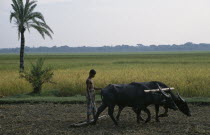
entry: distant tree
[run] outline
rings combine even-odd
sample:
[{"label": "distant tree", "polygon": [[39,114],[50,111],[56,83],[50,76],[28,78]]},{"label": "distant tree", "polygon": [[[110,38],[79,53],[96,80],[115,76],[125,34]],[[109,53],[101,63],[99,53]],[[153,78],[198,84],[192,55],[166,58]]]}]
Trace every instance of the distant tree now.
[{"label": "distant tree", "polygon": [[188,42],[183,45],[191,46],[194,44],[192,42]]},{"label": "distant tree", "polygon": [[48,68],[43,68],[44,64],[44,60],[43,58],[39,58],[36,62],[36,64],[31,64],[31,68],[29,72],[25,72],[25,71],[21,73],[20,72],[20,77],[25,79],[30,83],[31,83],[33,88],[33,92],[31,93],[35,94],[39,94],[40,93],[42,89],[42,85],[45,83],[54,83],[51,80],[54,74],[51,68],[47,67]]},{"label": "distant tree", "polygon": [[48,37],[52,38],[51,33],[53,33],[52,29],[47,25],[43,16],[40,12],[34,12],[34,11],[37,5],[35,0],[26,0],[25,4],[24,5],[23,0],[12,0],[12,4],[11,5],[13,9],[13,10],[10,15],[10,24],[14,19],[14,23],[17,27],[18,31],[18,36],[19,40],[21,37],[20,52],[20,72],[23,72],[24,70],[24,52],[25,42],[25,38],[24,34],[26,29],[29,31],[30,28],[33,28],[37,30],[45,40],[45,35],[50,36]]}]

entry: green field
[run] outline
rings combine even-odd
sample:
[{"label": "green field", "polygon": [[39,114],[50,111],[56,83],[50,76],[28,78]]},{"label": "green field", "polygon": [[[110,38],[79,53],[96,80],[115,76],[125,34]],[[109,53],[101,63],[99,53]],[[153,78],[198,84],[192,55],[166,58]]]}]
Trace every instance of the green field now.
[{"label": "green field", "polygon": [[[45,57],[45,66],[51,66],[54,70],[54,74],[53,80],[57,84],[46,84],[43,88],[43,92],[53,91],[57,96],[70,96],[80,94],[85,95],[85,79],[87,78],[89,70],[93,68],[98,72],[94,80],[97,87],[104,87],[109,84],[113,83],[118,84],[134,82],[151,81],[161,81],[174,88],[181,93],[180,94],[186,97],[210,97],[210,52],[149,52],[147,53],[106,53],[100,54],[96,53],[76,54],[25,54],[25,67],[27,71],[30,67],[30,63],[34,62],[38,57]],[[32,86],[24,80],[19,78],[19,55],[11,54],[0,54],[0,71],[1,75],[0,82],[0,96],[7,96],[30,92],[32,91]]]}]

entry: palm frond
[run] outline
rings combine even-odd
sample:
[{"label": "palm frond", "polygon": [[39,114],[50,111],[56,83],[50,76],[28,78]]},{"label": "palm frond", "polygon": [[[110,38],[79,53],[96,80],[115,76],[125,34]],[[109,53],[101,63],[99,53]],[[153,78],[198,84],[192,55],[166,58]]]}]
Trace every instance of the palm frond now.
[{"label": "palm frond", "polygon": [[45,20],[42,14],[43,13],[38,12],[34,12],[30,14],[29,17],[30,19],[34,18],[35,19],[39,19],[43,21],[44,23],[45,21]]},{"label": "palm frond", "polygon": [[47,24],[40,21],[35,20],[37,19],[32,19],[33,23],[35,23],[35,24],[44,28],[48,30],[52,33],[53,33],[53,31]]},{"label": "palm frond", "polygon": [[23,4],[23,0],[12,0],[13,3],[11,4],[13,9],[13,10],[10,15],[10,21],[11,23],[13,19],[15,21],[15,25],[17,25],[18,29],[18,36],[20,39],[20,32],[22,32],[26,30],[24,29],[28,29],[29,33],[30,31],[30,27],[31,27],[37,30],[45,40],[45,35],[50,36],[48,37],[52,38],[51,33],[52,35],[53,31],[46,23],[43,14],[39,12],[34,12],[34,8],[35,9],[37,5],[35,0],[26,0],[25,4],[24,2]]},{"label": "palm frond", "polygon": [[19,6],[19,15],[21,19],[22,20],[23,20],[24,14],[24,7],[23,0],[17,0],[17,2]]},{"label": "palm frond", "polygon": [[49,36],[52,40],[52,36],[48,30],[47,28],[46,30],[46,28],[39,25],[33,25],[32,23],[31,27],[35,28],[42,36],[45,40],[45,35]]},{"label": "palm frond", "polygon": [[31,23],[27,22],[25,24],[26,29],[27,27],[28,32],[30,32],[30,24]]},{"label": "palm frond", "polygon": [[24,9],[24,15],[26,15],[32,12],[30,11],[31,7],[35,8],[37,4],[36,3],[35,5],[36,1],[32,0],[33,1],[27,0],[26,1]]},{"label": "palm frond", "polygon": [[24,8],[24,15],[26,15],[29,7],[29,0],[26,0]]},{"label": "palm frond", "polygon": [[[17,13],[18,14],[18,18],[20,23],[19,24],[19,29],[23,28],[24,22],[24,7],[23,0],[16,0],[17,5],[18,5],[19,8],[17,9],[19,9]],[[14,0],[14,1],[15,1],[15,0]]]},{"label": "palm frond", "polygon": [[41,27],[37,25],[31,24],[31,28],[32,27],[38,31],[45,40],[45,35],[42,28]]},{"label": "palm frond", "polygon": [[10,24],[13,18],[17,19],[14,12],[11,12],[10,15]]},{"label": "palm frond", "polygon": [[42,22],[35,20],[37,19],[33,18],[30,23],[32,24],[36,24],[36,25],[40,26],[40,23]]},{"label": "palm frond", "polygon": [[12,7],[14,11],[18,13],[19,11],[19,7],[14,4],[11,4]]},{"label": "palm frond", "polygon": [[52,33],[54,33],[52,29],[45,23],[40,22],[40,25],[48,30]]},{"label": "palm frond", "polygon": [[17,0],[17,4],[19,5],[19,9],[23,11],[24,7],[23,0]]},{"label": "palm frond", "polygon": [[43,28],[43,32],[52,39],[52,35],[50,33],[47,29],[42,27]]},{"label": "palm frond", "polygon": [[20,8],[16,0],[12,0],[12,3],[14,3],[10,5],[14,5],[15,9],[18,9],[16,10],[15,11],[19,12]]},{"label": "palm frond", "polygon": [[34,10],[36,8],[37,4],[33,4],[33,5],[29,7],[28,12],[28,14],[31,14]]}]

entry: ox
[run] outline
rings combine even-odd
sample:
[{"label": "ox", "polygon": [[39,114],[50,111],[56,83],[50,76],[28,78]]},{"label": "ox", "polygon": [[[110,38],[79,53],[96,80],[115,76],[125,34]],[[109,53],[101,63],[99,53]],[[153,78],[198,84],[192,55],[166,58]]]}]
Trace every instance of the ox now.
[{"label": "ox", "polygon": [[[148,117],[147,116],[146,122],[150,121],[151,117],[150,111],[146,107],[152,104],[158,105],[162,105],[168,108],[176,110],[177,108],[171,96],[163,91],[159,86],[159,89],[160,93],[154,92],[144,92],[144,90],[149,89],[146,85],[143,85],[139,83],[131,83],[129,84],[111,84],[104,88],[101,92],[102,101],[102,105],[99,107],[97,112],[94,118],[94,120],[93,124],[96,124],[98,118],[100,114],[100,113],[104,111],[107,106],[108,108],[108,113],[110,117],[113,121],[115,125],[119,125],[118,124],[113,115],[115,105],[119,106],[123,107],[123,108],[127,106],[133,108],[137,115],[137,121],[139,121],[140,117],[139,118],[141,110],[145,111],[146,112]],[[158,86],[160,85],[156,84],[158,88]]]},{"label": "ox", "polygon": [[[186,101],[178,94],[176,96],[170,89],[169,91],[165,91],[169,94],[170,94],[176,105],[181,112],[188,116],[191,116],[191,113],[188,106]],[[134,82],[130,84],[143,85],[149,89],[157,89],[159,88],[158,85],[163,88],[169,88],[168,86],[161,82],[156,81],[153,81],[149,82]],[[167,112],[168,114],[168,107],[163,105],[163,106],[165,110],[164,114],[158,115],[159,111],[159,106],[161,106],[157,104],[155,105],[156,115],[156,121],[159,122],[159,117],[166,117],[168,116]],[[124,107],[123,106],[119,106],[118,115],[117,113],[116,119],[119,120],[119,118],[120,114]],[[133,109],[136,113],[137,108],[133,108]],[[141,116],[137,116],[141,119],[139,120],[143,120]],[[138,89],[141,90],[143,89]]]}]

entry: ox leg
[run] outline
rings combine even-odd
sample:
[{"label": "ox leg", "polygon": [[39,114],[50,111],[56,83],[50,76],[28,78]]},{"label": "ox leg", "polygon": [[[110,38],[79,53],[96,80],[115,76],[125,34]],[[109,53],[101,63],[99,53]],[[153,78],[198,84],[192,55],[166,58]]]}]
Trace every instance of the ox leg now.
[{"label": "ox leg", "polygon": [[158,112],[159,114],[159,105],[155,105],[155,110],[156,116],[155,120],[156,118],[156,122],[160,122],[159,119]]},{"label": "ox leg", "polygon": [[135,107],[132,108],[135,113],[136,113],[137,117],[137,123],[140,123],[140,121],[144,121],[144,120],[141,116],[141,109],[139,108],[133,108]]},{"label": "ox leg", "polygon": [[124,107],[123,106],[119,106],[118,111],[118,113],[116,117],[116,120],[119,121],[119,118],[122,111]]},{"label": "ox leg", "polygon": [[100,114],[104,111],[107,106],[107,104],[106,106],[103,102],[102,104],[98,109],[96,115],[95,114],[93,124],[97,124],[96,123]]},{"label": "ox leg", "polygon": [[145,122],[146,123],[150,121],[151,119],[151,115],[150,111],[146,108],[143,109],[146,114],[147,112],[148,117]]},{"label": "ox leg", "polygon": [[164,113],[159,115],[159,117],[168,117],[168,113],[167,115],[168,111],[168,108],[166,107],[164,107],[165,111]]},{"label": "ox leg", "polygon": [[113,115],[114,111],[114,105],[110,105],[109,107],[108,105],[108,114],[113,121],[115,125],[119,125],[118,124]]},{"label": "ox leg", "polygon": [[138,118],[140,121],[144,121],[144,120],[141,115],[141,109],[137,109],[140,111],[136,113],[138,113]]}]

